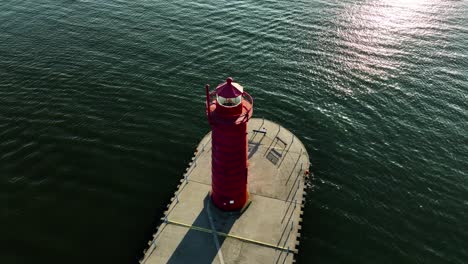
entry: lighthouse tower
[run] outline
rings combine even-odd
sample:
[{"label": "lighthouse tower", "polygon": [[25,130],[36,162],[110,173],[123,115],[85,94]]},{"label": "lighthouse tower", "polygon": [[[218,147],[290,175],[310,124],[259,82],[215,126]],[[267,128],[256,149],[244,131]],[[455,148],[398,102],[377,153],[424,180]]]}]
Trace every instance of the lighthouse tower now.
[{"label": "lighthouse tower", "polygon": [[226,82],[219,85],[214,91],[210,92],[208,84],[206,87],[206,105],[207,117],[212,130],[212,186],[211,197],[214,204],[223,211],[233,211],[242,209],[246,204],[248,200],[248,190],[247,186],[248,170],[248,156],[247,123],[252,116],[253,108],[253,99],[243,88],[240,84],[233,82],[233,79],[229,77]]}]

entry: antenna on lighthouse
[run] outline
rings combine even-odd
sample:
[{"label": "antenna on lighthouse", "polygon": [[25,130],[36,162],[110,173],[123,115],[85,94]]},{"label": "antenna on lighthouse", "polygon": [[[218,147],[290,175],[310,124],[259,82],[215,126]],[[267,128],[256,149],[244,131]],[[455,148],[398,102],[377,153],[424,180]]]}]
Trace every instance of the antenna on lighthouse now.
[{"label": "antenna on lighthouse", "polygon": [[211,125],[211,116],[209,106],[210,108],[210,99],[209,88],[210,88],[209,84],[207,84],[205,85],[206,99],[206,111],[208,120]]}]

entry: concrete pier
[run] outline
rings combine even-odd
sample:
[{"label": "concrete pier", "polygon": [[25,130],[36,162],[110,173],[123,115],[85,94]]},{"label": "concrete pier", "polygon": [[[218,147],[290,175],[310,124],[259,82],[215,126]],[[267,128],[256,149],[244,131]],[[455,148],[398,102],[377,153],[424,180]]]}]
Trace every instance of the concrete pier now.
[{"label": "concrete pier", "polygon": [[191,163],[161,220],[162,222],[139,263],[149,264],[170,263],[178,264],[187,263],[293,263],[300,237],[305,181],[309,167],[309,157],[302,143],[289,131],[276,123],[263,119],[253,118],[248,123],[249,153],[249,176],[248,180],[251,203],[241,212],[222,212],[211,203],[209,195],[211,187],[211,133],[207,134],[199,144]]}]

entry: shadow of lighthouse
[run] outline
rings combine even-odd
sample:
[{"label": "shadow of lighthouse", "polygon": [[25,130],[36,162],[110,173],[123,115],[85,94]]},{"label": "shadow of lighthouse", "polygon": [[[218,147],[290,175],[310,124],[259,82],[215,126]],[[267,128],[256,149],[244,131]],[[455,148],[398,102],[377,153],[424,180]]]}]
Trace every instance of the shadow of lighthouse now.
[{"label": "shadow of lighthouse", "polygon": [[[200,212],[192,224],[192,226],[185,235],[169,259],[167,263],[173,264],[192,263],[212,263],[217,258],[218,252],[226,239],[226,237],[222,235],[217,235],[220,233],[228,233],[240,215],[238,212],[222,212],[214,206],[209,195],[207,195],[204,200],[204,208]],[[216,233],[216,238],[213,235],[212,226],[210,222],[210,216]]]}]

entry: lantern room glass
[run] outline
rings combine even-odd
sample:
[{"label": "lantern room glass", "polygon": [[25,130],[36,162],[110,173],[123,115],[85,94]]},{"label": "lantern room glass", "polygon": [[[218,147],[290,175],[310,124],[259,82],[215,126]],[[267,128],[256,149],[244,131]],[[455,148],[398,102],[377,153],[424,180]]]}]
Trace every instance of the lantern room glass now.
[{"label": "lantern room glass", "polygon": [[237,96],[239,97],[230,98],[226,98],[219,96],[217,96],[217,100],[220,105],[227,107],[233,107],[237,106],[241,103],[242,99],[242,95]]}]

